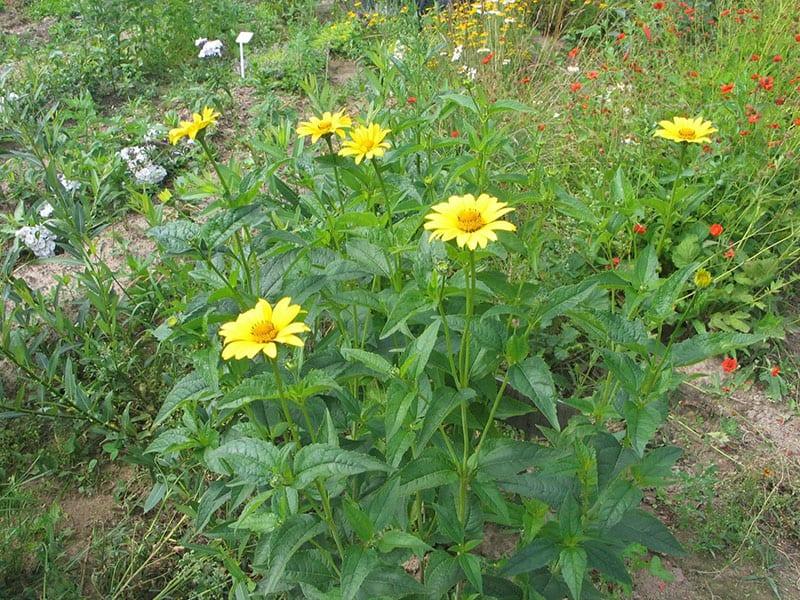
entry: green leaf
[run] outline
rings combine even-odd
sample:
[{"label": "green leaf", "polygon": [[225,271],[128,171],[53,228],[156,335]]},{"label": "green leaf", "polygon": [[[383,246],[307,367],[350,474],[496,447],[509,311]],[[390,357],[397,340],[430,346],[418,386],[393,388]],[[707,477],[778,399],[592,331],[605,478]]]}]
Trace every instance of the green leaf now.
[{"label": "green leaf", "polygon": [[574,600],[580,600],[582,591],[583,581],[586,574],[587,566],[587,556],[586,552],[583,548],[575,547],[562,549],[559,558],[559,562],[561,566],[561,573],[567,585]]},{"label": "green leaf", "polygon": [[326,479],[337,479],[350,476],[369,471],[388,471],[389,467],[382,462],[368,455],[359,452],[344,450],[336,446],[327,444],[311,444],[300,449],[295,456],[294,463],[294,474],[295,478],[293,487],[297,489],[303,489],[319,478]]},{"label": "green leaf", "polygon": [[180,254],[188,252],[195,248],[197,238],[200,232],[199,225],[187,220],[175,220],[162,225],[153,227],[146,233],[151,237],[169,254]]},{"label": "green leaf", "polygon": [[197,444],[191,437],[187,428],[181,427],[170,429],[163,432],[154,440],[148,446],[144,453],[164,454],[164,455],[177,453],[185,449],[193,447]]},{"label": "green leaf", "polygon": [[397,548],[406,548],[411,550],[418,556],[422,557],[431,547],[415,535],[407,532],[396,530],[389,530],[384,533],[378,541],[377,546],[380,552],[387,553]]},{"label": "green leaf", "polygon": [[422,427],[417,439],[417,446],[421,452],[425,448],[435,432],[453,410],[460,405],[461,394],[467,394],[467,391],[458,392],[451,388],[440,388],[433,391],[432,397],[424,416]]},{"label": "green leaf", "polygon": [[659,398],[645,403],[628,399],[623,406],[623,413],[627,423],[627,436],[637,455],[641,457],[647,444],[667,417],[668,409],[668,404],[665,398]]},{"label": "green leaf", "polygon": [[686,235],[681,241],[672,251],[671,257],[674,265],[679,268],[685,267],[691,264],[698,256],[702,250],[701,245],[697,237],[693,235]]},{"label": "green leaf", "polygon": [[695,265],[691,264],[678,270],[672,274],[665,280],[663,280],[649,302],[648,315],[652,323],[658,325],[662,323],[675,312],[675,306],[683,292],[685,286],[687,282],[692,276],[695,270]]},{"label": "green leaf", "polygon": [[590,512],[591,516],[600,526],[607,528],[614,525],[631,509],[639,505],[642,498],[641,490],[625,479],[618,479],[602,490]]},{"label": "green leaf", "polygon": [[478,114],[478,108],[474,100],[470,97],[462,94],[452,93],[446,93],[439,96],[444,103],[451,102],[456,104],[475,114]]},{"label": "green leaf", "polygon": [[237,520],[232,526],[233,529],[241,529],[251,531],[255,533],[262,534],[269,533],[273,531],[278,527],[280,520],[277,514],[263,511],[253,513],[244,515]]},{"label": "green leaf", "polygon": [[491,114],[509,111],[523,113],[530,113],[535,112],[534,108],[516,100],[512,99],[502,99],[496,101],[489,106],[488,111]]},{"label": "green leaf", "polygon": [[309,540],[326,530],[326,525],[309,514],[298,514],[289,516],[276,531],[272,532],[269,542],[269,551],[266,564],[267,572],[262,582],[261,591],[265,593],[273,593],[279,591],[286,566],[293,555]]},{"label": "green leaf", "polygon": [[433,599],[437,600],[444,597],[447,593],[458,581],[460,577],[459,568],[456,558],[446,552],[437,549],[428,554],[428,564],[425,570],[425,575],[424,580],[427,597]]},{"label": "green leaf", "polygon": [[589,540],[582,543],[587,555],[587,562],[589,567],[597,570],[609,577],[613,580],[624,585],[632,586],[632,581],[624,563],[619,556],[619,549],[611,545],[596,541]]},{"label": "green leaf", "polygon": [[407,496],[423,490],[451,484],[458,480],[458,476],[454,466],[443,452],[431,446],[426,454],[408,463],[400,472],[401,480],[401,495]]},{"label": "green leaf", "polygon": [[673,366],[676,367],[692,365],[714,356],[720,356],[738,348],[743,348],[763,341],[768,338],[764,335],[722,332],[718,332],[698,335],[673,345],[670,354]]},{"label": "green leaf", "polygon": [[681,545],[655,516],[641,509],[636,508],[626,513],[619,523],[607,531],[610,539],[618,539],[622,541],[639,543],[653,551],[668,554],[679,556],[685,553]]},{"label": "green leaf", "polygon": [[605,365],[608,369],[616,378],[624,389],[633,395],[637,395],[643,384],[645,376],[644,370],[627,354],[601,349]]},{"label": "green leaf", "polygon": [[206,451],[205,458],[207,467],[214,472],[226,475],[231,472],[242,479],[253,483],[262,484],[271,478],[273,469],[279,460],[279,449],[270,443],[259,439],[243,437],[228,442],[213,450]]},{"label": "green leaf", "polygon": [[544,567],[556,558],[558,554],[558,550],[556,545],[552,539],[541,537],[534,540],[521,548],[506,562],[501,571],[504,575],[512,576],[537,570]]},{"label": "green leaf", "polygon": [[198,504],[195,519],[195,531],[202,532],[215,512],[226,502],[231,498],[231,491],[225,484],[225,482],[219,480],[211,483],[202,496]]},{"label": "green leaf", "polygon": [[512,388],[529,398],[548,420],[555,429],[560,431],[560,426],[557,414],[557,407],[558,397],[550,370],[546,363],[539,357],[531,357],[520,363],[511,367],[509,374],[509,383]]},{"label": "green leaf", "polygon": [[437,320],[433,322],[424,330],[422,334],[411,343],[404,354],[404,358],[400,371],[401,377],[406,377],[415,382],[423,373],[427,365],[431,354],[436,343],[441,322]]},{"label": "green leaf", "polygon": [[466,553],[458,555],[458,562],[467,579],[474,588],[481,594],[483,594],[483,581],[481,571],[481,566],[479,557],[473,554]]},{"label": "green leaf", "polygon": [[391,375],[393,367],[386,359],[379,355],[374,353],[354,348],[341,348],[340,352],[345,359],[349,362],[356,361],[366,366],[376,372],[387,377]]},{"label": "green leaf", "polygon": [[392,270],[388,257],[382,249],[363,239],[356,238],[348,241],[346,245],[347,255],[368,272],[374,275],[379,276],[390,277]]},{"label": "green leaf", "polygon": [[361,509],[357,502],[350,498],[345,498],[342,504],[344,513],[349,525],[363,542],[369,542],[372,538],[374,534],[374,527],[367,513]]},{"label": "green leaf", "polygon": [[205,395],[211,395],[206,382],[201,373],[194,371],[185,376],[176,383],[167,395],[153,423],[153,427],[157,427],[161,424],[178,408],[184,403],[191,399],[195,399]]},{"label": "green leaf", "polygon": [[144,503],[142,510],[144,514],[146,514],[162,501],[168,488],[165,482],[158,482],[153,487],[150,493]]},{"label": "green leaf", "polygon": [[378,557],[373,549],[365,549],[359,546],[350,546],[346,549],[341,568],[341,594],[342,600],[353,600],[361,587],[364,581],[375,568],[378,564]]}]

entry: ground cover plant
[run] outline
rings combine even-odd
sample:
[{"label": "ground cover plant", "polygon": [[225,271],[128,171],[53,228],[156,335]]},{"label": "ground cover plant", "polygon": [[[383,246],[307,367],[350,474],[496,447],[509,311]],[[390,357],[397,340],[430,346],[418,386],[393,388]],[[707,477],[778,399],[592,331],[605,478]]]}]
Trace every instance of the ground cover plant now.
[{"label": "ground cover plant", "polygon": [[[9,30],[0,107],[2,288],[0,343],[3,425],[0,587],[13,597],[248,598],[504,598],[741,597],[745,581],[772,597],[798,598],[798,451],[796,329],[800,91],[800,13],[789,3],[495,1],[465,2],[218,2],[213,14],[189,0],[133,10],[124,3],[37,2],[8,4],[0,15]],[[673,565],[699,557],[723,557],[725,566],[680,588]],[[81,521],[67,509],[94,493],[104,519]],[[254,30],[245,79],[239,78],[238,31]],[[745,561],[751,572],[716,585]],[[774,450],[748,445],[755,435]],[[49,509],[36,515],[35,498]]]}]

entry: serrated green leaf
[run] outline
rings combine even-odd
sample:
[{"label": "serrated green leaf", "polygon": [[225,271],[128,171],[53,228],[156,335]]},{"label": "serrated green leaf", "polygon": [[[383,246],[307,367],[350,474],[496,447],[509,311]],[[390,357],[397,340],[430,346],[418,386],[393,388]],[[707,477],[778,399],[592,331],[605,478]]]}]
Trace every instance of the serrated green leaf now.
[{"label": "serrated green leaf", "polygon": [[557,412],[558,397],[550,370],[546,363],[539,357],[531,357],[520,363],[511,367],[509,371],[509,385],[520,393],[529,398],[548,420],[554,429],[560,430]]},{"label": "serrated green leaf", "polygon": [[300,449],[294,457],[294,482],[293,486],[297,489],[303,489],[317,479],[334,480],[370,471],[388,471],[389,467],[382,462],[368,455],[359,452],[344,450],[336,446],[327,444],[311,444]]}]

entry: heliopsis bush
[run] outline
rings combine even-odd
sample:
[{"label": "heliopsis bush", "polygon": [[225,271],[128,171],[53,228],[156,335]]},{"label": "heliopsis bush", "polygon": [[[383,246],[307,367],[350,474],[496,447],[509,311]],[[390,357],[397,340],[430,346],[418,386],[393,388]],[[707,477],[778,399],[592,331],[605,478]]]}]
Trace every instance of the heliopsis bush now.
[{"label": "heliopsis bush", "polygon": [[[20,372],[16,409],[85,424],[87,447],[143,465],[154,479],[142,512],[164,505],[180,515],[180,546],[221,567],[216,572],[231,598],[411,598],[584,599],[632,589],[633,556],[684,553],[684,548],[642,500],[670,482],[681,451],[660,435],[683,369],[711,358],[725,378],[751,377],[751,357],[785,329],[777,304],[797,278],[798,76],[791,66],[800,44],[775,34],[788,9],[728,11],[713,4],[509,0],[460,2],[426,12],[411,4],[347,3],[329,27],[310,23],[311,2],[298,1],[282,9],[271,3],[257,10],[288,29],[280,44],[248,47],[248,77],[233,95],[230,31],[203,12],[201,34],[221,38],[199,57],[192,26],[179,20],[191,2],[148,8],[155,22],[129,33],[136,18],[103,1],[87,12],[99,33],[121,41],[86,63],[87,77],[106,68],[120,77],[96,86],[129,88],[145,72],[178,62],[166,49],[179,47],[205,87],[192,85],[157,105],[163,125],[99,116],[88,93],[59,111],[46,86],[22,86],[1,105],[2,201],[15,208],[3,220],[3,301],[0,307],[0,356]],[[126,208],[147,231],[143,253],[125,255],[125,269],[108,265],[97,237]],[[41,259],[81,266],[61,277],[51,295],[35,292],[14,272]],[[359,60],[346,87],[319,83],[336,52]],[[787,393],[778,364],[760,373],[773,398]],[[246,125],[249,95],[265,97],[257,126]],[[145,34],[166,19],[171,37],[162,49]],[[299,89],[308,97],[288,108],[285,94]],[[76,289],[85,295],[73,305],[64,297]]]},{"label": "heliopsis bush", "polygon": [[[701,303],[716,279],[696,259],[674,267],[660,255],[661,236],[650,237],[625,264],[576,275],[567,283],[545,281],[513,266],[536,254],[542,233],[541,208],[528,202],[527,177],[504,142],[529,108],[513,100],[490,101],[476,85],[402,103],[383,103],[385,87],[368,88],[366,115],[352,106],[330,106],[274,131],[264,166],[254,171],[215,162],[220,198],[202,224],[180,218],[150,230],[175,270],[202,284],[160,327],[161,340],[174,352],[194,354],[194,369],[173,386],[154,421],[155,439],[145,451],[160,473],[156,491],[184,503],[196,529],[220,557],[238,556],[231,574],[240,593],[348,597],[588,597],[602,580],[631,585],[623,557],[628,546],[639,543],[657,552],[680,553],[682,548],[655,516],[639,507],[645,489],[664,483],[681,451],[652,443],[668,412],[667,395],[680,383],[673,370],[763,339],[761,335],[719,332],[687,335],[681,302]],[[697,141],[715,131],[704,120],[664,120],[668,139]],[[481,546],[489,532],[509,537],[515,549],[500,556]],[[591,351],[571,353],[554,341],[568,327]],[[383,84],[405,86],[392,61],[384,62]]]}]

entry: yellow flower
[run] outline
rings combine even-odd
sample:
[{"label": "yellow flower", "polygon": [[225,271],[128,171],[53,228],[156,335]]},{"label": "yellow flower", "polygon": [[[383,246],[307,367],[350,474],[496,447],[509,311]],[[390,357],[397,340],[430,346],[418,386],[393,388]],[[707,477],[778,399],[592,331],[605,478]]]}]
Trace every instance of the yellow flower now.
[{"label": "yellow flower", "polygon": [[712,277],[710,273],[705,269],[702,268],[697,270],[694,276],[694,281],[695,285],[699,288],[705,288],[709,286],[712,282]]},{"label": "yellow flower", "polygon": [[704,121],[702,116],[694,118],[674,117],[672,121],[663,120],[659,122],[660,129],[655,132],[653,136],[663,138],[680,143],[680,142],[695,143],[706,143],[711,142],[710,135],[718,130],[712,126],[711,121]]},{"label": "yellow flower", "polygon": [[345,129],[349,129],[352,123],[350,117],[340,111],[336,113],[325,112],[322,116],[322,118],[312,117],[307,121],[300,122],[296,131],[299,136],[311,136],[312,143],[316,143],[320,137],[325,137],[335,134],[342,138],[345,137]]},{"label": "yellow flower", "polygon": [[516,227],[512,223],[499,219],[504,215],[514,210],[496,198],[483,193],[477,198],[470,194],[463,196],[451,196],[448,201],[432,206],[432,212],[425,216],[426,221],[424,228],[432,231],[431,238],[447,241],[455,238],[459,247],[467,246],[472,251],[478,246],[484,249],[489,241],[497,241],[496,230],[515,231]]},{"label": "yellow flower", "polygon": [[160,192],[157,196],[159,200],[163,202],[167,202],[172,198],[172,194],[170,190],[165,188],[165,189]]},{"label": "yellow flower", "polygon": [[373,123],[366,126],[357,126],[350,131],[351,139],[343,142],[338,154],[341,156],[354,156],[356,164],[360,164],[362,160],[377,157],[382,157],[391,145],[383,140],[391,130],[383,129],[377,124]]},{"label": "yellow flower", "polygon": [[220,335],[225,338],[222,359],[227,360],[233,358],[240,359],[245,357],[253,358],[260,352],[273,359],[277,357],[277,343],[302,347],[304,342],[294,334],[311,331],[304,322],[293,322],[302,309],[299,305],[292,305],[290,297],[283,297],[273,308],[265,299],[260,299],[254,308],[239,315],[236,320],[222,325]]},{"label": "yellow flower", "polygon": [[220,113],[217,113],[213,108],[205,107],[201,113],[194,113],[192,121],[181,121],[178,127],[170,130],[168,135],[170,143],[174,145],[184,137],[188,137],[193,140],[197,137],[198,133],[210,125],[216,123]]}]

